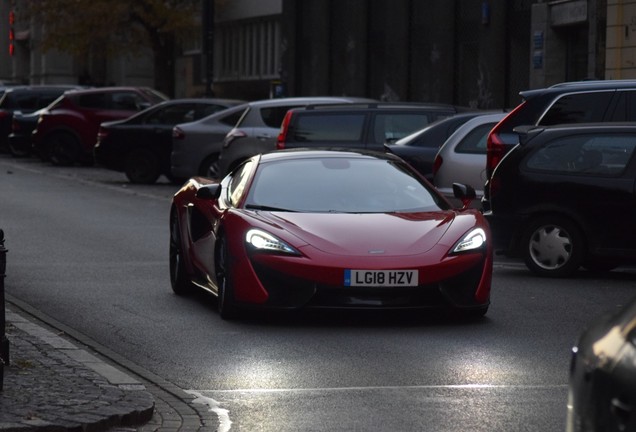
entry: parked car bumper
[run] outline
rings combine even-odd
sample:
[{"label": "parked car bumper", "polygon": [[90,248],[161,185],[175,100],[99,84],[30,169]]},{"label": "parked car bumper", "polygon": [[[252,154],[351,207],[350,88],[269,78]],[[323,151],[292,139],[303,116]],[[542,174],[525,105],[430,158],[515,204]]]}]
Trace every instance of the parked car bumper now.
[{"label": "parked car bumper", "polygon": [[490,226],[493,244],[493,248],[496,252],[511,256],[515,256],[519,253],[520,235],[525,220],[521,215],[499,216],[495,216],[491,211],[484,211],[484,215]]}]

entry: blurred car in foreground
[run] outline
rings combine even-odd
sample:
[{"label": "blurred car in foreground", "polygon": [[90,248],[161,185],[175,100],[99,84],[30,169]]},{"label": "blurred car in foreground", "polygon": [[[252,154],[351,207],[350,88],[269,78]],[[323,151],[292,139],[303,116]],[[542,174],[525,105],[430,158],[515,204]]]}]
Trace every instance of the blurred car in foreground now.
[{"label": "blurred car in foreground", "polygon": [[245,107],[244,111],[236,125],[228,132],[224,138],[218,164],[220,176],[224,176],[245,160],[255,155],[275,150],[277,139],[281,131],[281,126],[286,113],[291,109],[303,107],[308,105],[343,104],[374,102],[373,100],[355,97],[319,97],[299,97],[272,99],[251,102]]},{"label": "blurred car in foreground", "polygon": [[448,198],[453,198],[453,183],[459,182],[471,185],[475,190],[478,198],[481,199],[486,181],[486,154],[487,148],[486,143],[489,132],[505,115],[503,112],[478,116],[464,123],[440,148],[435,156],[433,170],[433,183],[440,192]]},{"label": "blurred car in foreground", "polygon": [[636,431],[636,300],[632,300],[617,313],[603,317],[591,325],[581,336],[572,350],[567,415],[567,432],[590,432],[594,431],[613,432]]},{"label": "blurred car in foreground", "polygon": [[[296,309],[305,308],[379,309],[448,308],[463,315],[478,317],[486,313],[489,305],[492,270],[492,254],[488,225],[480,212],[469,208],[456,209],[414,170],[393,154],[328,150],[285,150],[251,157],[219,183],[200,177],[190,179],[174,196],[170,216],[170,273],[172,288],[176,294],[188,294],[196,286],[217,295],[220,315],[229,319],[242,308]],[[474,196],[474,190],[457,184],[457,194],[468,203]]]},{"label": "blurred car in foreground", "polygon": [[126,119],[102,123],[98,130],[94,153],[96,163],[109,169],[123,172],[131,183],[153,183],[163,174],[171,178],[170,157],[172,150],[172,141],[173,127],[179,123],[194,121],[242,103],[244,101],[210,98],[190,98],[169,100],[150,107]]},{"label": "blurred car in foreground", "polygon": [[392,143],[385,144],[385,149],[390,152],[397,155],[406,161],[430,181],[433,181],[433,165],[437,152],[444,142],[462,125],[469,120],[476,117],[484,114],[484,112],[478,111],[472,112],[464,112],[440,119],[417,131]]},{"label": "blurred car in foreground", "polygon": [[558,277],[569,276],[581,266],[598,271],[607,271],[623,264],[636,262],[636,231],[633,226],[636,219],[636,159],[634,155],[636,147],[636,124],[599,123],[532,128],[521,136],[521,143],[512,149],[497,166],[487,187],[482,202],[484,212],[491,226],[496,251],[523,258],[528,268],[538,275]]},{"label": "blurred car in foreground", "polygon": [[97,133],[102,122],[123,119],[151,106],[169,99],[164,95],[147,87],[105,87],[67,92],[46,108],[41,111],[37,125],[32,135],[32,142],[35,153],[57,165],[69,165],[79,162],[93,163],[94,159],[93,154]]},{"label": "blurred car in foreground", "polygon": [[225,136],[236,124],[243,114],[247,105],[241,104],[193,122],[177,124],[173,129],[172,137],[171,174],[174,178],[186,179],[197,175],[214,178],[219,178],[218,159]]}]

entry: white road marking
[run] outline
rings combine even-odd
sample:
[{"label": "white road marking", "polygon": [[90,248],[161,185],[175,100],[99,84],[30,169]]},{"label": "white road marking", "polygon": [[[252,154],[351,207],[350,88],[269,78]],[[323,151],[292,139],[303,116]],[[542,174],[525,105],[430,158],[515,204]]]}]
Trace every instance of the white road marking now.
[{"label": "white road marking", "polygon": [[232,422],[229,417],[229,411],[226,409],[220,407],[220,403],[213,399],[208,397],[203,396],[202,394],[196,391],[190,390],[185,391],[197,397],[193,402],[194,403],[208,405],[211,411],[217,414],[220,423],[219,427],[218,432],[226,432],[230,431],[231,426]]},{"label": "white road marking", "polygon": [[371,390],[369,391],[384,390],[415,389],[513,389],[557,389],[568,388],[568,384],[538,385],[508,385],[486,384],[459,384],[457,385],[425,385],[403,386],[388,386],[366,387],[348,387],[326,388],[303,388],[295,389],[291,388],[275,389],[235,389],[217,390],[213,389],[203,390],[188,390],[187,393],[198,395],[202,393],[228,394],[235,393],[281,393],[285,392],[294,393],[300,393],[340,391],[352,391]]}]

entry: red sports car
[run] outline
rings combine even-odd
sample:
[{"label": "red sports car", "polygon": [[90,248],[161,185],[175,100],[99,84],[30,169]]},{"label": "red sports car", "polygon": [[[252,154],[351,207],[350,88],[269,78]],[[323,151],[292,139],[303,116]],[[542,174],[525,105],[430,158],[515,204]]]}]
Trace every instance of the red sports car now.
[{"label": "red sports car", "polygon": [[400,309],[449,307],[471,316],[483,316],[489,307],[492,270],[492,252],[489,226],[479,211],[467,207],[475,192],[470,186],[455,185],[457,196],[466,204],[457,210],[420,175],[398,157],[390,154],[331,150],[289,150],[254,156],[228,175],[219,183],[200,177],[191,178],[174,196],[170,216],[170,277],[174,292],[183,296],[199,286],[218,297],[220,317],[229,318],[248,308],[290,309],[307,308]]}]

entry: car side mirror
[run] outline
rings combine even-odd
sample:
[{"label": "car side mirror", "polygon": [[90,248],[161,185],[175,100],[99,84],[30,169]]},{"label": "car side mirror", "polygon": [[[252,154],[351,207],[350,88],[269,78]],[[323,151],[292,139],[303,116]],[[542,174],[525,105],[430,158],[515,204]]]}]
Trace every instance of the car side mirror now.
[{"label": "car side mirror", "polygon": [[215,183],[213,184],[205,185],[199,188],[196,193],[196,198],[206,200],[215,200],[219,198],[221,193],[222,188],[220,184]]},{"label": "car side mirror", "polygon": [[453,189],[454,197],[462,201],[462,210],[467,209],[470,205],[472,201],[476,198],[476,194],[475,190],[472,186],[465,184],[457,183],[452,184]]}]

